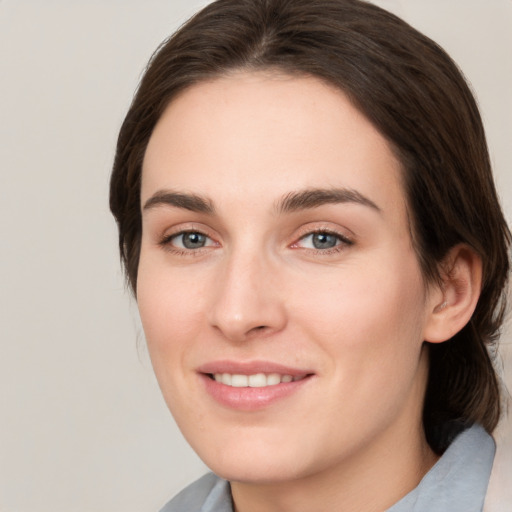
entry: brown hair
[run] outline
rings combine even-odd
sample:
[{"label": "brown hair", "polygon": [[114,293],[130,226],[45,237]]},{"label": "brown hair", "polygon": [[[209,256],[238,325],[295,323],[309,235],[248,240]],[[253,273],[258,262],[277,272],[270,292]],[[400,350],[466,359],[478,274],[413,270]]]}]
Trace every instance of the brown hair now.
[{"label": "brown hair", "polygon": [[287,73],[316,76],[341,89],[388,140],[402,163],[414,244],[426,281],[439,280],[439,264],[450,248],[459,243],[469,244],[483,261],[483,282],[480,299],[470,323],[448,342],[430,346],[430,370],[424,408],[424,425],[428,441],[435,451],[442,452],[457,432],[467,424],[479,422],[490,432],[495,428],[500,414],[499,385],[488,351],[497,338],[504,314],[504,293],[509,267],[508,249],[510,234],[499,205],[493,180],[482,122],[474,99],[460,71],[447,54],[435,43],[395,16],[369,3],[355,0],[217,0],[198,13],[160,47],[151,59],[120,131],[111,180],[110,206],[119,226],[119,246],[129,282],[135,294],[141,237],[140,184],[143,157],[152,131],[167,105],[180,92],[196,83],[238,70],[276,69]]}]

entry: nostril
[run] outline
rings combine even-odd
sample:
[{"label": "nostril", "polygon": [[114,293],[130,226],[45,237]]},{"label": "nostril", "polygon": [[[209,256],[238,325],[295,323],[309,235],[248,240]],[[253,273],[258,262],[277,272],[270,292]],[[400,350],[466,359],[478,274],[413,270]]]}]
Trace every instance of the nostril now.
[{"label": "nostril", "polygon": [[255,334],[259,332],[267,331],[269,328],[268,326],[264,325],[260,325],[252,328],[246,333],[249,337],[251,334]]}]

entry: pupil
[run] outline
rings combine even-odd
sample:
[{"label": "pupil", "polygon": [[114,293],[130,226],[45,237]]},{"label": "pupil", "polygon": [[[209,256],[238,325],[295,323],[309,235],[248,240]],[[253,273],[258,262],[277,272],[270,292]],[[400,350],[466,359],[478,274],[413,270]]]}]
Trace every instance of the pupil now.
[{"label": "pupil", "polygon": [[313,246],[317,249],[326,249],[335,247],[337,242],[337,236],[325,233],[317,233],[313,235]]},{"label": "pupil", "polygon": [[183,244],[185,248],[191,249],[200,248],[204,246],[206,237],[200,233],[196,233],[192,232],[193,233],[185,233],[183,236]]}]

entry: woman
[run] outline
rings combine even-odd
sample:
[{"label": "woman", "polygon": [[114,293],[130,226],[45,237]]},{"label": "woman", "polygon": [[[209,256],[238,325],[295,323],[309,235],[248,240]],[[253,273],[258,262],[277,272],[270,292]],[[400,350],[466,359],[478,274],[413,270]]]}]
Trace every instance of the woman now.
[{"label": "woman", "polygon": [[111,207],[119,226],[121,256],[138,303],[151,358],[163,395],[183,434],[212,471],[172,500],[164,511],[352,510],[357,511],[481,511],[494,454],[491,434],[500,416],[499,384],[488,353],[502,323],[510,235],[497,200],[481,120],[473,98],[458,69],[441,48],[396,17],[368,3],[351,0],[219,0],[206,7],[169,39],[152,58],[121,129],[111,183]]}]

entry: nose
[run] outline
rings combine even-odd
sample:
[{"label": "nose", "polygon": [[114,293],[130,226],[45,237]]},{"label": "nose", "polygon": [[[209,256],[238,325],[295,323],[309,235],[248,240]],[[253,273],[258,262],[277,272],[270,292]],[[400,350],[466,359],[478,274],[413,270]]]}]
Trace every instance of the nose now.
[{"label": "nose", "polygon": [[279,284],[279,272],[277,267],[260,255],[239,254],[233,255],[223,262],[223,267],[216,281],[211,307],[209,320],[211,325],[227,339],[236,342],[245,341],[256,336],[267,336],[280,331],[285,327],[287,320],[282,288]]}]

